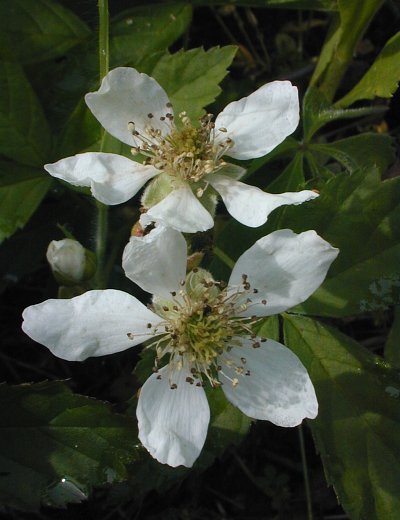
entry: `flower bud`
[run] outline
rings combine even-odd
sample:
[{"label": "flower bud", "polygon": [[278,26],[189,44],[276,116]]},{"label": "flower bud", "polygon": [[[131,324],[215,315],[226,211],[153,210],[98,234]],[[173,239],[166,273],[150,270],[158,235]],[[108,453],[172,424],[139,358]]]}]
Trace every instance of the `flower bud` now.
[{"label": "flower bud", "polygon": [[93,276],[96,269],[96,263],[94,254],[86,249],[78,242],[71,239],[67,238],[62,240],[50,242],[47,251],[46,256],[55,277],[58,282],[62,285],[70,286],[78,283]]}]

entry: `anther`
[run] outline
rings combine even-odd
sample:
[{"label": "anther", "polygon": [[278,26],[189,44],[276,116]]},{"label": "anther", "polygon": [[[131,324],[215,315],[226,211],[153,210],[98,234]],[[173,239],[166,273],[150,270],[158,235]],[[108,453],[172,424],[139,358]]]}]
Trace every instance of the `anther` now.
[{"label": "anther", "polygon": [[176,296],[176,292],[174,291],[172,291],[171,294],[174,298]]},{"label": "anther", "polygon": [[151,323],[147,323],[147,327],[148,329],[152,328],[152,324]]},{"label": "anther", "polygon": [[186,376],[186,382],[187,382],[191,384],[192,384],[194,383],[194,379],[188,376],[187,378]]},{"label": "anther", "polygon": [[173,107],[171,106],[173,106],[171,102],[167,102],[166,105],[166,107],[171,108]]},{"label": "anther", "polygon": [[264,305],[268,304],[267,303],[267,300],[264,299],[260,302]]},{"label": "anther", "polygon": [[129,333],[131,332],[127,333],[127,337],[132,340],[134,339],[134,337],[133,333]]},{"label": "anther", "polygon": [[169,311],[169,307],[165,306],[162,307],[165,312],[168,312]]},{"label": "anther", "polygon": [[163,116],[161,116],[160,119],[161,121],[165,121],[166,118]]},{"label": "anther", "polygon": [[177,384],[173,383],[170,387],[171,390],[177,389]]},{"label": "anther", "polygon": [[155,116],[151,113],[150,113],[146,115],[148,116],[147,117],[151,119],[152,118]]}]

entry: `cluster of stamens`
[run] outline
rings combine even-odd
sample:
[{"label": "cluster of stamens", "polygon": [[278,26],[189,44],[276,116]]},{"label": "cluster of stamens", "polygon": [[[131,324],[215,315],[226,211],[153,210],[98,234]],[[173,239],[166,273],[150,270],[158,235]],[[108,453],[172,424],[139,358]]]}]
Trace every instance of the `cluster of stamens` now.
[{"label": "cluster of stamens", "polygon": [[[169,359],[169,370],[170,386],[173,390],[177,386],[173,376],[176,370],[180,370],[185,366],[192,374],[185,379],[187,383],[203,387],[206,379],[214,387],[221,385],[218,375],[222,374],[235,386],[240,382],[237,377],[232,378],[224,373],[224,366],[231,368],[238,375],[251,375],[246,365],[246,358],[242,357],[239,365],[229,354],[233,347],[241,347],[243,337],[250,339],[253,348],[258,348],[264,339],[258,339],[253,329],[254,325],[258,320],[257,316],[247,317],[239,316],[253,304],[249,296],[258,293],[257,289],[251,288],[247,275],[243,275],[241,284],[233,290],[227,288],[223,282],[217,282],[209,277],[202,277],[200,272],[200,278],[196,283],[195,288],[191,287],[191,275],[183,282],[181,291],[171,293],[171,301],[153,304],[153,309],[165,320],[154,328],[151,334],[160,335],[146,347],[156,349],[156,358],[154,371],[158,373],[161,359],[166,355]],[[198,272],[194,268],[193,275]],[[266,301],[262,300],[262,304],[266,305]],[[160,373],[157,378],[161,379]]]},{"label": "cluster of stamens", "polygon": [[[185,111],[179,114],[180,125],[176,126],[173,114],[169,111],[159,118],[163,125],[151,123],[155,116],[151,113],[147,114],[148,124],[140,132],[136,127],[134,122],[129,122],[128,127],[134,139],[135,145],[132,149],[133,154],[139,153],[146,156],[145,164],[149,164],[170,176],[174,180],[198,183],[208,174],[218,171],[225,164],[222,157],[234,143],[229,137],[216,141],[217,132],[227,133],[225,128],[215,129],[215,125],[212,121],[212,114],[207,114],[200,118],[198,126],[194,126]],[[200,198],[207,186],[206,182],[196,186],[196,193]],[[170,110],[172,105],[167,103],[166,108]],[[166,125],[165,132],[159,128]]]}]

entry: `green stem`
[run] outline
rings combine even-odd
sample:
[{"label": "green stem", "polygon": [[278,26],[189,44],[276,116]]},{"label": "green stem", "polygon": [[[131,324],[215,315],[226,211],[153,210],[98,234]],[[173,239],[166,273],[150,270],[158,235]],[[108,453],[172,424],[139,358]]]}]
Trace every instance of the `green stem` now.
[{"label": "green stem", "polygon": [[[97,218],[96,241],[96,251],[98,266],[95,281],[96,288],[100,289],[106,287],[105,264],[105,258],[107,241],[108,219],[108,207],[102,203],[97,201]],[[99,22],[99,60],[100,82],[108,72],[109,68],[109,23],[108,0],[98,0]],[[104,150],[105,136],[105,132],[103,129],[100,146],[100,152]]]},{"label": "green stem", "polygon": [[297,429],[298,429],[300,449],[304,480],[305,493],[306,497],[307,509],[307,520],[313,520],[313,514],[311,494],[307,462],[306,456],[303,429],[302,425],[299,425]]},{"label": "green stem", "polygon": [[231,269],[235,266],[235,262],[225,253],[218,247],[214,247],[214,249],[213,251],[216,256]]},{"label": "green stem", "polygon": [[100,82],[108,72],[109,68],[109,19],[108,4],[108,0],[98,0],[99,18],[99,60]]}]

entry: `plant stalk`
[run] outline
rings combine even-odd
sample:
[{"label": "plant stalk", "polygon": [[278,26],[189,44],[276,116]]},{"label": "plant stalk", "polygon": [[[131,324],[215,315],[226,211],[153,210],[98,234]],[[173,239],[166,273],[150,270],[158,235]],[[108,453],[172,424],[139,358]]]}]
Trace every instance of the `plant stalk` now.
[{"label": "plant stalk", "polygon": [[[108,220],[108,206],[98,201],[96,202],[97,210],[96,249],[97,262],[98,264],[95,280],[95,285],[97,289],[105,288],[107,282],[105,272],[105,259],[107,244]],[[100,83],[109,71],[109,21],[108,0],[98,0],[99,24],[99,67]],[[102,130],[101,142],[99,151],[102,152],[104,148],[105,136],[105,130]]]}]

